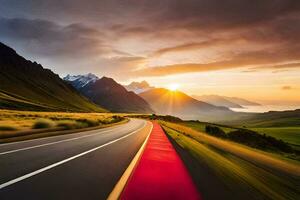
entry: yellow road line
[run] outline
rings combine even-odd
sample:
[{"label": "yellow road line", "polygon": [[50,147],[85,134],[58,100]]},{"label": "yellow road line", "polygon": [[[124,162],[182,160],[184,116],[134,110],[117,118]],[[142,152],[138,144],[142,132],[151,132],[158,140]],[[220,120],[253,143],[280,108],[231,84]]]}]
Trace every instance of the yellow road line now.
[{"label": "yellow road line", "polygon": [[153,128],[153,124],[150,122],[147,123],[151,123],[151,127],[147,137],[139,150],[131,162],[128,167],[123,174],[108,197],[107,200],[118,200],[130,176],[137,165],[138,162],[144,150],[148,140]]}]

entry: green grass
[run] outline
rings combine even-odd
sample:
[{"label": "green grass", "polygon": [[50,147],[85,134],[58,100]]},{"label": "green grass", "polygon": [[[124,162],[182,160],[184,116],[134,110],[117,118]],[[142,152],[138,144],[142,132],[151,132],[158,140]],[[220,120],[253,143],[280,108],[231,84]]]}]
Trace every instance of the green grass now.
[{"label": "green grass", "polygon": [[[300,150],[299,137],[299,133],[300,127],[285,127],[263,128],[246,128],[254,132],[250,132],[243,128],[229,126],[197,121],[185,121],[179,124],[189,127],[197,131],[203,132],[216,137],[222,137],[219,135],[215,135],[211,133],[207,132],[206,127],[208,126],[212,127],[216,127],[220,129],[225,132],[224,136],[222,138],[234,141],[245,144],[252,147],[258,148],[263,150],[274,151],[281,151],[291,153],[291,146],[295,150]],[[264,135],[272,137],[278,141],[276,141],[270,138],[263,136]],[[287,145],[282,142],[289,143]]]},{"label": "green grass", "polygon": [[15,131],[18,129],[16,127],[12,126],[5,125],[1,125],[0,127],[0,131]]},{"label": "green grass", "polygon": [[293,145],[295,145],[300,146],[300,127],[268,127],[264,128],[249,128],[259,133],[269,135],[287,142]]},{"label": "green grass", "polygon": [[8,47],[1,43],[0,46],[2,55],[0,59],[0,109],[30,110],[41,111],[51,111],[74,112],[106,112],[106,110],[93,103],[77,92],[75,88],[63,81],[59,76],[48,69],[43,68],[40,64],[27,60]]},{"label": "green grass", "polygon": [[[293,165],[294,172],[299,175],[299,168],[297,172],[295,165],[285,161],[276,159],[270,155],[266,154],[232,143],[198,133],[191,129],[177,125],[163,122],[164,128],[169,135],[183,148],[193,155],[200,163],[204,163],[211,168],[214,172],[227,186],[232,192],[241,191],[248,197],[250,196],[253,199],[298,199],[300,194],[297,188],[297,179],[294,178],[294,173],[287,175],[287,172],[293,172],[285,167]],[[278,170],[269,170],[268,167],[274,167],[274,163],[277,169]]]},{"label": "green grass", "polygon": [[51,128],[55,126],[55,124],[52,120],[48,119],[37,119],[35,123],[33,124],[32,128],[35,129]]},{"label": "green grass", "polygon": [[96,105],[81,95],[72,87],[67,84],[56,75],[48,70],[39,69],[38,67],[32,65],[32,73],[22,72],[22,69],[10,72],[11,71],[0,71],[0,108],[5,109],[25,110],[46,111],[62,111],[85,112],[105,112],[106,110]]},{"label": "green grass", "polygon": [[[58,127],[63,127],[63,128],[68,130],[73,129],[83,128],[97,126],[96,124],[88,124],[83,122],[71,120],[65,120],[61,121],[58,121],[57,124]],[[99,123],[98,124],[99,126]]]},{"label": "green grass", "polygon": [[277,111],[262,113],[249,113],[239,114],[237,115],[241,115],[238,119],[234,119],[230,117],[229,117],[218,122],[218,123],[241,127],[244,126],[248,128],[257,128],[262,127],[260,128],[269,127],[300,127],[300,109],[296,109],[298,110],[290,111]]}]

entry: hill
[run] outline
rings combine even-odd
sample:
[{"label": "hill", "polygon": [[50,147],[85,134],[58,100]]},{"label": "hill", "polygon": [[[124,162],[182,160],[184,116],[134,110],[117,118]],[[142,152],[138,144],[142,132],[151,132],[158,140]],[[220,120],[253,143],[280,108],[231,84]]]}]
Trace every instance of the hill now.
[{"label": "hill", "polygon": [[293,127],[300,126],[300,109],[296,109],[298,110],[280,111],[271,111],[263,113],[248,113],[241,117],[237,120],[227,121],[224,120],[226,125],[227,124],[239,126],[254,127]]},{"label": "hill", "polygon": [[166,89],[160,88],[149,90],[140,94],[139,95],[145,99],[158,114],[168,115],[172,115],[187,119],[199,119],[207,121],[214,120],[221,118],[230,114],[235,113],[229,109],[225,107],[221,107],[212,105],[205,102],[199,101],[189,96],[182,92],[178,91],[170,91]]},{"label": "hill", "polygon": [[[78,90],[85,96],[95,103],[113,112],[146,113],[153,113],[153,111],[148,103],[142,98],[133,92],[128,92],[123,86],[119,84],[111,78],[103,77],[95,81],[91,81],[90,83],[85,85],[82,87],[77,87]],[[69,81],[72,85],[78,82],[76,79],[72,81]]]},{"label": "hill", "polygon": [[199,96],[197,95],[193,95],[192,97],[200,101],[202,101],[218,106],[224,106],[230,108],[241,108],[249,106],[259,106],[261,105],[255,102],[245,99],[236,97],[231,97],[216,95],[203,95]]},{"label": "hill", "polygon": [[97,106],[81,95],[70,85],[65,83],[58,75],[53,73],[51,70],[43,68],[40,64],[27,60],[16,53],[16,51],[1,43],[0,44],[0,109],[8,109],[50,111],[65,111],[88,112],[103,112],[105,110]]},{"label": "hill", "polygon": [[217,95],[200,95],[202,96],[193,95],[192,97],[200,101],[203,101],[208,103],[211,104],[218,106],[222,106],[230,108],[243,108],[242,106],[227,99],[221,96]]},{"label": "hill", "polygon": [[260,106],[261,104],[251,101],[241,98],[235,97],[229,97],[223,96],[223,98],[227,99],[227,100],[240,105],[243,106]]}]

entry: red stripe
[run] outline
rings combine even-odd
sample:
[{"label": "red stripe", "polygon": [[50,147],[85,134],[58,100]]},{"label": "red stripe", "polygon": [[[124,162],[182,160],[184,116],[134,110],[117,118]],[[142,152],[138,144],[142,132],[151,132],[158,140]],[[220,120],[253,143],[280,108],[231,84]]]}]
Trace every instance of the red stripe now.
[{"label": "red stripe", "polygon": [[128,200],[141,200],[139,199],[148,200],[158,200],[162,199],[165,200],[169,199],[176,200],[182,199],[187,200],[201,199],[199,194],[185,166],[177,153],[160,126],[157,123],[153,123],[153,129],[147,144],[139,162],[136,168],[130,178],[121,196],[121,199]]}]

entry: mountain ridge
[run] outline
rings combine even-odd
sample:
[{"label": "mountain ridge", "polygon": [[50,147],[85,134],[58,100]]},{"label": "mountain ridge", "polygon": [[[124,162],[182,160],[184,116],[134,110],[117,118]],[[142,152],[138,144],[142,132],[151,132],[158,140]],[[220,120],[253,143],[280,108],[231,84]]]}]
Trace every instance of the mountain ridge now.
[{"label": "mountain ridge", "polygon": [[224,106],[230,108],[243,108],[249,106],[258,106],[261,105],[257,103],[252,101],[247,100],[242,98],[234,97],[230,97],[218,95],[200,95],[202,96],[196,95],[192,95],[192,97],[198,100],[202,101],[218,106]]},{"label": "mountain ridge", "polygon": [[69,74],[65,77],[64,76],[63,80],[68,82],[72,82],[72,85],[77,89],[78,89],[87,85],[88,84],[96,82],[98,79],[99,81],[99,77],[91,73],[87,73],[89,74],[81,75],[75,75],[73,76]]},{"label": "mountain ridge", "polygon": [[70,85],[65,83],[57,74],[53,73],[50,69],[46,69],[41,65],[26,59],[18,54],[15,50],[0,42],[0,108],[7,109],[33,110],[54,111],[65,111],[88,112],[102,112],[106,110],[97,106],[81,95]]},{"label": "mountain ridge", "polygon": [[[153,113],[153,111],[149,104],[144,99],[133,92],[127,90],[113,79],[105,76],[93,82],[91,82],[81,87],[77,87],[78,91],[82,94],[88,98],[93,102],[113,112],[127,112],[134,113],[132,112],[143,113]],[[76,84],[76,81],[68,81],[71,85]]]},{"label": "mountain ridge", "polygon": [[168,115],[172,115],[180,117],[187,119],[187,118],[192,119],[197,119],[210,120],[215,118],[219,115],[230,114],[235,113],[226,107],[215,106],[205,102],[199,101],[193,98],[182,92],[178,91],[172,91],[162,88],[154,88],[156,89],[149,90],[140,94],[140,96],[144,98],[158,114]]}]

